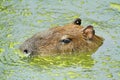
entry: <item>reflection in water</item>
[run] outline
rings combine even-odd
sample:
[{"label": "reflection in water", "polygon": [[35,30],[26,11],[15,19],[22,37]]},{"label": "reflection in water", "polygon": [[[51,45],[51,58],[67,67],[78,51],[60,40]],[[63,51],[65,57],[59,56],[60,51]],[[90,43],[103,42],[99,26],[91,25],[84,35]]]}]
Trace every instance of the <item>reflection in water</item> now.
[{"label": "reflection in water", "polygon": [[[36,73],[34,72],[37,72],[37,74],[41,74],[59,77],[62,76],[61,73],[62,70],[62,73],[64,69],[66,72],[62,74],[64,74],[69,77],[75,79],[73,78],[78,78],[82,76],[83,77],[89,77],[89,75],[85,76],[81,75],[81,73],[74,71],[74,68],[78,66],[81,66],[80,70],[83,70],[83,72],[92,72],[89,69],[94,65],[95,61],[91,58],[91,54],[87,53],[86,54],[84,53],[85,54],[65,55],[49,56],[39,57],[41,56],[33,57],[29,57],[31,58],[25,57],[21,57],[21,60],[20,58],[15,60],[15,59],[12,59],[12,55],[8,55],[4,56],[1,57],[1,67],[2,79],[4,79],[4,76],[8,75],[7,76],[7,77],[12,77],[12,78],[11,79],[15,78],[16,80],[16,77],[14,77],[11,76],[16,76],[16,74],[18,74],[24,77],[25,77],[26,74],[29,74],[28,79],[32,77],[29,77],[31,76],[32,76]],[[16,58],[19,56],[16,55],[16,57],[14,55],[14,58]],[[71,68],[70,71],[69,68],[70,68]],[[67,69],[68,67],[68,70],[65,69]],[[56,72],[51,72],[54,71]],[[59,71],[60,69],[61,71]],[[36,77],[35,79],[37,79]],[[19,72],[21,73],[18,73]]]},{"label": "reflection in water", "polygon": [[70,54],[72,55],[67,55],[53,56],[48,56],[44,57],[46,56],[42,57],[38,56],[39,57],[30,58],[28,61],[30,65],[33,65],[37,67],[44,68],[52,68],[56,67],[61,68],[68,67],[81,66],[83,68],[91,68],[94,64],[95,61],[91,58],[91,54],[85,53],[87,54],[78,54],[74,55]]}]

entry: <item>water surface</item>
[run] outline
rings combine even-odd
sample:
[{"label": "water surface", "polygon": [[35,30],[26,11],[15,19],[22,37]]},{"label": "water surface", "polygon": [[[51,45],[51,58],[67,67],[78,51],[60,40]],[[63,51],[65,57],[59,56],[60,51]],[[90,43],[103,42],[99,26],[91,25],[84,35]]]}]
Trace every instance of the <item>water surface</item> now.
[{"label": "water surface", "polygon": [[[120,1],[118,0],[63,0],[28,0],[30,1],[24,0],[1,0],[0,3],[0,79],[3,80],[119,80],[120,78],[120,24]],[[51,27],[57,26],[61,26],[68,23],[72,22],[75,18],[79,18],[78,17],[82,19],[82,25],[85,26],[89,25],[93,25],[95,29],[97,35],[102,36],[105,40],[103,44],[95,53],[89,54],[83,55],[85,54],[77,55],[62,56],[50,57],[45,57],[27,58],[23,58],[20,53],[18,49],[20,44],[25,40],[30,37],[34,34],[40,31],[45,30]]]}]

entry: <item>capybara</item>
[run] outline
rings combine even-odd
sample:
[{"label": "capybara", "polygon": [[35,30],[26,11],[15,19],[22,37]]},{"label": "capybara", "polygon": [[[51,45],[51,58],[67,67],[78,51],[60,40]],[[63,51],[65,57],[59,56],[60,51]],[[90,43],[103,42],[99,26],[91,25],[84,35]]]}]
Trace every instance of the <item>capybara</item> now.
[{"label": "capybara", "polygon": [[103,38],[96,35],[95,34],[95,29],[94,31],[93,26],[90,25],[86,27],[81,26],[81,20],[82,19],[78,18],[76,19],[71,23],[64,26],[54,27],[42,32],[40,32],[34,35],[30,38],[25,41],[20,47],[20,51],[21,51],[26,54],[31,55],[40,55],[42,56],[47,55],[64,54],[71,54],[76,52],[77,53],[87,53],[92,51],[96,51],[102,44],[104,39]]}]

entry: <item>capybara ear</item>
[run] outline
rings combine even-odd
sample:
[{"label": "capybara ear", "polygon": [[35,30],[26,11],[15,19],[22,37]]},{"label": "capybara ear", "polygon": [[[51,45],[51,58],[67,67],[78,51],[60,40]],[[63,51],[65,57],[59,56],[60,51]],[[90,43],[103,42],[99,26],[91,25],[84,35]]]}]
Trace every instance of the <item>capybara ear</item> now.
[{"label": "capybara ear", "polygon": [[82,19],[78,18],[76,19],[75,19],[73,23],[76,25],[81,25],[81,20]]},{"label": "capybara ear", "polygon": [[95,29],[94,31],[93,26],[90,25],[88,26],[82,30],[83,34],[86,38],[86,39],[91,40],[92,40],[94,35],[95,35]]}]

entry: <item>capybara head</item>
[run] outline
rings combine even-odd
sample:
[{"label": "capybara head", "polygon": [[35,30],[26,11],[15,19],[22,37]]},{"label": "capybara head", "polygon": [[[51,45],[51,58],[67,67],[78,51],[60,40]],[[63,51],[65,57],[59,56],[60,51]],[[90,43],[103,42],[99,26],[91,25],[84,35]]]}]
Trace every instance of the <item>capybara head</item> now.
[{"label": "capybara head", "polygon": [[103,38],[99,37],[100,36],[95,35],[95,29],[94,31],[93,26],[90,25],[86,27],[81,26],[81,19],[78,18],[71,23],[64,26],[57,27],[51,28],[45,31],[41,32],[38,33],[34,35],[30,38],[25,41],[20,47],[20,50],[24,53],[30,55],[43,55],[41,56],[45,55],[60,54],[66,54],[70,53],[71,54],[75,52],[86,53],[88,52],[97,50],[99,46],[101,46],[103,42]]}]

